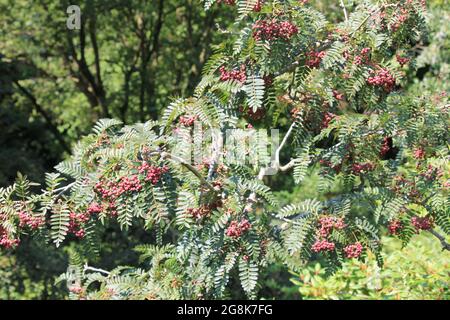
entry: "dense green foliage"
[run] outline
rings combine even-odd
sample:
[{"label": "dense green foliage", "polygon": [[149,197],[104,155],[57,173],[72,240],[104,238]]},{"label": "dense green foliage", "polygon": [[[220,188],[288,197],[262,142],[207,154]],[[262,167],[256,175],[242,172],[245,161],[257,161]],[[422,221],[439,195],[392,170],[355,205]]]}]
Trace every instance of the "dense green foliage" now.
[{"label": "dense green foliage", "polygon": [[301,271],[300,275],[293,279],[293,283],[297,285],[303,299],[403,299],[420,300],[427,299],[446,300],[450,299],[449,282],[449,265],[450,257],[448,252],[443,252],[439,244],[432,238],[421,235],[406,247],[402,249],[401,243],[392,239],[383,239],[386,243],[383,254],[385,261],[382,268],[378,267],[373,256],[362,262],[354,260],[345,263],[342,269],[330,278],[325,277],[325,270],[317,263]]},{"label": "dense green foliage", "polygon": [[[36,43],[59,51],[64,43],[69,56],[48,54],[56,60],[35,59],[32,66],[55,72],[63,85],[75,85],[68,80],[75,77],[80,91],[66,90],[67,94],[84,95],[85,106],[69,115],[63,107],[59,116],[64,124],[73,121],[68,136],[77,137],[85,129],[78,129],[103,116],[119,118],[98,120],[92,132],[74,145],[71,156],[56,166],[57,173],[48,173],[41,188],[20,174],[13,185],[0,189],[0,244],[7,250],[18,247],[17,256],[6,253],[12,260],[20,257],[21,241],[27,243],[31,234],[70,253],[70,268],[58,279],[68,284],[71,298],[108,299],[199,299],[267,296],[274,284],[260,281],[282,265],[304,279],[310,277],[309,261],[321,260],[326,276],[336,274],[322,285],[320,276],[309,286],[299,282],[301,297],[337,298],[355,294],[344,289],[354,283],[342,280],[343,273],[359,278],[358,270],[368,258],[369,268],[389,267],[391,261],[412,262],[414,257],[383,248],[382,236],[388,233],[406,246],[413,246],[416,232],[433,236],[433,253],[441,259],[434,287],[406,295],[388,290],[375,293],[356,291],[360,298],[446,298],[445,268],[449,253],[436,254],[436,245],[450,251],[446,238],[450,232],[449,190],[449,84],[448,25],[434,21],[427,25],[429,14],[423,1],[351,1],[342,5],[325,1],[316,6],[300,1],[205,1],[204,6],[210,10],[195,17],[224,19],[232,11],[236,21],[223,25],[216,40],[222,40],[204,66],[200,80],[200,69],[209,49],[184,51],[187,61],[179,66],[184,79],[171,88],[177,44],[170,42],[160,51],[150,39],[160,32],[162,2],[151,8],[119,2],[108,9],[109,15],[95,14],[106,2],[89,1],[86,32],[59,34],[49,21],[47,30],[35,29]],[[59,100],[68,105],[79,98],[48,94],[47,81],[34,78],[26,89],[23,84],[26,79],[4,78],[28,99],[45,120],[45,124],[64,148],[67,139],[42,111],[42,106],[29,91],[38,91],[52,103]],[[252,129],[281,128],[282,135],[272,159],[268,156],[264,132]],[[130,259],[104,261],[106,252],[137,245]],[[15,47],[33,49],[27,38],[16,37],[0,49],[9,55]],[[220,141],[232,129],[239,144],[220,146]],[[136,14],[125,30],[113,26],[136,9]],[[252,161],[236,163],[225,154],[253,155]],[[449,20],[437,2],[430,14]],[[157,64],[162,69],[159,80],[148,78]],[[243,129],[258,139],[258,144],[248,145]],[[155,28],[144,35],[138,32],[146,21]],[[191,93],[193,97],[172,99],[168,104],[168,95]],[[202,129],[213,129],[218,134],[204,140]],[[194,34],[174,36],[174,41],[193,40]],[[201,8],[188,1],[185,9],[192,14]],[[131,76],[118,87],[114,78],[127,75]],[[7,24],[14,31],[24,29],[20,22]],[[16,104],[10,93],[3,98],[10,107]],[[136,70],[127,64],[136,56]],[[211,151],[198,160],[199,150]],[[397,269],[386,269],[386,275],[398,273]],[[385,287],[397,286],[395,277]],[[150,46],[135,53],[139,44]],[[15,14],[23,12],[18,1]],[[159,118],[157,108],[166,104]],[[5,67],[10,68],[14,60],[8,59]],[[176,18],[166,20],[178,27]],[[411,274],[411,287],[418,278]],[[66,65],[68,74],[58,74]],[[123,35],[123,48],[118,44]]]}]

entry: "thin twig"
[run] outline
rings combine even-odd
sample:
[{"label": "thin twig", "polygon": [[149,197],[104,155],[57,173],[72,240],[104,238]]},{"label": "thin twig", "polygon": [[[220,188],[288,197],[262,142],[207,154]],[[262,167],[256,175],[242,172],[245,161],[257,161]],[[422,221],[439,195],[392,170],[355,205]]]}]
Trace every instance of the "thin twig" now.
[{"label": "thin twig", "polygon": [[343,2],[343,0],[340,0],[340,5],[343,10],[345,18],[346,23],[348,20],[348,16],[346,8]]},{"label": "thin twig", "polygon": [[202,184],[206,185],[211,191],[216,192],[216,191],[212,185],[201,175],[199,171],[184,159],[166,152],[161,152],[161,157],[164,159],[170,159],[174,160],[178,162],[190,171],[197,177],[198,177]]},{"label": "thin twig", "polygon": [[450,251],[450,244],[447,242],[446,241],[445,237],[440,234],[433,229],[432,229],[427,230],[433,235],[440,241],[443,248],[443,250],[446,250]]}]

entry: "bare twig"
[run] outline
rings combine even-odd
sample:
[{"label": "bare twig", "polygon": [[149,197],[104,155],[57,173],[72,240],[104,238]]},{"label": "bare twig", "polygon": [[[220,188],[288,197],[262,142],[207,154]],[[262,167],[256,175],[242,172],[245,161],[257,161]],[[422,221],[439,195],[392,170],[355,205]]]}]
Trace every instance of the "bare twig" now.
[{"label": "bare twig", "polygon": [[282,166],[280,162],[280,153],[283,147],[284,147],[293,131],[296,125],[296,122],[293,122],[290,127],[276,151],[275,153],[276,169],[280,169],[280,170],[284,171],[288,170],[291,166],[291,162],[293,166],[293,160],[285,166]]},{"label": "bare twig", "polygon": [[433,235],[440,241],[443,248],[443,250],[447,250],[450,251],[450,244],[447,242],[446,241],[445,237],[440,234],[433,229],[429,229],[428,231]]}]

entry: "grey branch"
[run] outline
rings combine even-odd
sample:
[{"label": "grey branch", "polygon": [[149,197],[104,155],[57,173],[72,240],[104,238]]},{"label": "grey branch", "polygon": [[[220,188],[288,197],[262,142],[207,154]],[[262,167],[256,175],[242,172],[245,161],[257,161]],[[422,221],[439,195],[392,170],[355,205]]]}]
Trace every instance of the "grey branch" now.
[{"label": "grey branch", "polygon": [[84,271],[90,271],[102,273],[108,275],[110,275],[110,272],[107,271],[102,269],[91,267],[86,264],[84,266]]}]

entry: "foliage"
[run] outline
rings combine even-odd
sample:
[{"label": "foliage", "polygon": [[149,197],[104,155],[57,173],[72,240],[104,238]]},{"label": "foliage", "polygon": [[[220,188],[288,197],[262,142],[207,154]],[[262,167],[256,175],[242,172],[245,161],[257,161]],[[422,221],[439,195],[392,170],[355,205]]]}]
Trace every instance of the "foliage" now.
[{"label": "foliage", "polygon": [[350,260],[344,264],[342,269],[330,278],[325,277],[326,270],[318,263],[312,265],[304,269],[292,280],[298,287],[303,299],[397,299],[422,300],[426,299],[439,300],[446,300],[450,299],[449,284],[449,274],[448,269],[450,261],[449,252],[442,252],[441,247],[429,236],[420,235],[401,251],[401,243],[393,239],[384,238],[385,246],[383,251],[384,263],[382,268],[378,267],[373,256],[369,256],[367,261]]}]

